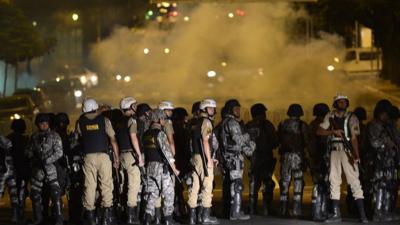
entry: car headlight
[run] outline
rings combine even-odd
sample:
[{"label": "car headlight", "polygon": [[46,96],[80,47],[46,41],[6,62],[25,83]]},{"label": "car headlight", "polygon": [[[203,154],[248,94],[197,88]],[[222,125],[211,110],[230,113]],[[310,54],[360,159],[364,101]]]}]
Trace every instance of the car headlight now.
[{"label": "car headlight", "polygon": [[21,119],[23,117],[17,113],[13,114],[15,115],[10,116],[10,119],[13,120]]},{"label": "car headlight", "polygon": [[82,96],[82,91],[80,90],[75,90],[74,92],[74,96],[79,98],[80,97]]}]

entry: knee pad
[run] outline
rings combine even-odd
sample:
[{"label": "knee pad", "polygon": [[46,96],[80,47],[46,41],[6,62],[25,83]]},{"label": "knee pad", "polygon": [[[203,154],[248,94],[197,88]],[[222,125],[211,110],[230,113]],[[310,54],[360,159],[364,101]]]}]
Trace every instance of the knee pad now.
[{"label": "knee pad", "polygon": [[235,192],[242,192],[243,190],[243,184],[241,179],[238,179],[234,180],[234,188]]}]

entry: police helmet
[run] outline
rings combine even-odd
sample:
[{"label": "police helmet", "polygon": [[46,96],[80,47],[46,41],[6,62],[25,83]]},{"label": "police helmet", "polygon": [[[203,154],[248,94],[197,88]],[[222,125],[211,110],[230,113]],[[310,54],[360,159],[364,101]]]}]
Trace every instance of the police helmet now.
[{"label": "police helmet", "polygon": [[70,121],[68,115],[65,113],[64,112],[56,114],[56,118],[57,124],[61,124],[62,123],[66,125],[69,125],[70,123]]},{"label": "police helmet", "polygon": [[164,112],[162,111],[164,110],[159,109],[155,109],[151,112],[151,116],[150,117],[152,122],[158,122],[162,119],[166,119],[166,116]]},{"label": "police helmet", "polygon": [[198,102],[193,103],[191,112],[192,114],[196,113],[200,110],[200,106],[201,102],[200,101],[196,101]]},{"label": "police helmet", "polygon": [[374,117],[376,118],[381,114],[385,112],[389,114],[391,110],[392,104],[389,100],[385,99],[382,99],[376,103],[376,105],[374,109]]},{"label": "police helmet", "polygon": [[257,103],[252,106],[250,110],[251,114],[251,115],[253,118],[259,115],[260,115],[264,114],[267,110],[267,109],[264,104],[260,103]]},{"label": "police helmet", "polygon": [[49,123],[50,126],[51,120],[51,119],[48,113],[40,113],[36,116],[35,121],[35,125],[37,126],[41,123],[45,122]]},{"label": "police helmet", "polygon": [[361,121],[366,120],[367,118],[367,113],[365,108],[363,107],[356,107],[358,108],[354,109],[354,113],[360,122]]},{"label": "police helmet", "polygon": [[15,132],[24,133],[26,130],[26,124],[24,119],[20,118],[21,119],[14,119],[11,124],[11,129]]},{"label": "police helmet", "polygon": [[333,108],[337,109],[338,105],[337,107],[337,101],[342,100],[346,100],[347,106],[348,108],[350,103],[348,97],[344,95],[339,93],[339,94],[336,95],[333,100]]},{"label": "police helmet", "polygon": [[300,117],[304,115],[303,109],[302,108],[300,104],[291,104],[288,109],[287,114],[290,117]]},{"label": "police helmet", "polygon": [[188,117],[188,113],[186,109],[182,107],[178,107],[173,110],[173,114],[172,118],[174,121],[177,120],[184,120],[187,115]]},{"label": "police helmet", "polygon": [[328,105],[324,103],[319,103],[315,105],[314,104],[313,111],[313,116],[320,117],[324,117],[330,110]]},{"label": "police helmet", "polygon": [[225,107],[228,113],[232,113],[233,108],[235,107],[239,107],[241,106],[238,100],[234,99],[231,99],[227,101],[226,100]]}]

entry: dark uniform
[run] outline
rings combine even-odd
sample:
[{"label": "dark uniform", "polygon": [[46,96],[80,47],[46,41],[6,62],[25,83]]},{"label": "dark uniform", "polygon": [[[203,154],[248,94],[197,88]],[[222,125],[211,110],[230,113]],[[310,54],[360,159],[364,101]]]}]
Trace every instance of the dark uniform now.
[{"label": "dark uniform", "polygon": [[27,196],[28,192],[27,185],[29,181],[30,171],[29,162],[25,156],[25,150],[29,143],[29,138],[26,134],[25,136],[26,126],[25,122],[23,119],[13,120],[11,128],[14,131],[6,137],[11,141],[12,145],[11,154],[13,161],[16,182],[18,201],[18,209],[13,209],[13,218],[15,214],[16,221],[20,222],[24,220],[25,200]]},{"label": "dark uniform", "polygon": [[260,103],[253,106],[252,105],[251,112],[253,120],[246,124],[246,129],[252,139],[256,144],[256,148],[251,158],[251,164],[249,174],[249,196],[250,214],[256,214],[258,194],[262,184],[263,186],[263,214],[268,215],[273,197],[273,191],[275,187],[275,184],[272,178],[274,170],[276,164],[276,160],[273,156],[273,150],[278,146],[279,140],[274,126],[270,121],[266,119],[266,107]]},{"label": "dark uniform", "polygon": [[244,128],[239,121],[239,116],[241,116],[234,112],[240,105],[237,100],[228,100],[225,104],[227,114],[221,125],[220,136],[222,148],[222,161],[225,175],[224,178],[230,180],[226,182],[224,180],[224,190],[229,189],[230,191],[230,220],[248,220],[250,217],[242,212],[242,202],[243,180],[244,159],[243,154],[250,158],[255,150],[255,143],[250,138],[249,134],[244,132]]},{"label": "dark uniform", "polygon": [[329,158],[327,142],[327,137],[317,135],[317,130],[319,126],[323,121],[326,114],[330,111],[329,106],[323,103],[319,103],[314,106],[313,113],[316,118],[311,122],[309,126],[310,130],[310,143],[308,148],[310,161],[310,169],[312,177],[313,182],[312,201],[312,213],[314,221],[320,221],[324,220],[327,216],[327,210],[329,195]]},{"label": "dark uniform", "polygon": [[12,148],[12,142],[7,138],[3,136],[0,136],[0,163],[3,165],[0,165],[0,198],[2,198],[4,194],[6,185],[8,186],[10,201],[12,208],[12,212],[13,212],[11,220],[14,223],[18,221],[19,211],[19,207],[18,190],[16,180],[16,176],[13,159],[11,152]]},{"label": "dark uniform", "polygon": [[[58,225],[63,223],[62,211],[61,192],[60,186],[58,180],[57,167],[56,162],[63,156],[62,141],[59,135],[55,131],[49,130],[35,132],[32,136],[30,146],[27,148],[26,155],[30,161],[32,170],[31,177],[31,196],[35,220],[33,224],[41,224],[43,219],[42,189],[44,185],[48,185],[50,192],[50,196],[53,206],[53,210],[56,221],[54,223]],[[36,119],[35,123],[39,126],[40,124],[45,122],[50,123],[50,119],[48,115],[44,114],[39,114]]]},{"label": "dark uniform", "polygon": [[389,116],[391,105],[387,104],[379,104],[383,101],[377,103],[374,113],[375,119],[370,122],[367,127],[367,131],[368,143],[370,148],[369,150],[374,157],[373,165],[374,171],[372,179],[375,200],[374,221],[391,221],[391,216],[392,202],[391,195],[396,184],[397,178],[397,155],[398,147],[392,138],[389,128]]},{"label": "dark uniform", "polygon": [[305,149],[308,145],[308,133],[309,135],[308,125],[299,118],[304,114],[301,106],[297,104],[294,104],[289,107],[287,114],[290,118],[280,123],[278,129],[278,133],[280,141],[281,168],[280,181],[280,189],[281,193],[280,197],[281,205],[281,215],[287,215],[288,213],[287,209],[288,205],[288,197],[290,184],[292,177],[294,178],[293,213],[294,216],[301,216],[302,212],[302,202],[304,182],[303,177],[303,170],[305,166]]},{"label": "dark uniform", "polygon": [[[185,175],[189,173],[191,168],[190,163],[190,130],[189,125],[187,120],[188,114],[184,108],[175,108],[173,111],[173,115],[172,119],[173,121],[174,137],[174,141],[176,150],[175,161],[177,168],[181,173]],[[184,190],[184,187],[182,183],[176,182],[175,185],[175,215],[179,218],[187,214],[187,209],[183,194]]]}]

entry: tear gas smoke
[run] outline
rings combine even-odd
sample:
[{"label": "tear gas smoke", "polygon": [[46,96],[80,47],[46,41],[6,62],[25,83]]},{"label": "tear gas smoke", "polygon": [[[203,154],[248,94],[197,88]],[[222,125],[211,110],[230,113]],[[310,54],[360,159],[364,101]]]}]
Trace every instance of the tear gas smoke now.
[{"label": "tear gas smoke", "polygon": [[[345,79],[327,70],[327,66],[333,63],[335,57],[343,57],[345,48],[342,40],[338,35],[322,34],[320,38],[307,41],[294,41],[292,30],[299,18],[308,18],[304,10],[294,10],[289,3],[220,4],[212,3],[198,4],[195,8],[184,4],[178,5],[179,15],[173,29],[166,31],[160,30],[156,21],[149,24],[144,30],[132,30],[123,27],[117,28],[111,36],[94,46],[92,52],[92,59],[99,72],[110,79],[105,88],[113,99],[108,101],[117,102],[119,98],[125,95],[135,96],[140,101],[146,101],[154,104],[163,99],[173,100],[177,105],[189,106],[194,101],[208,97],[217,99],[220,107],[228,98],[237,98],[248,106],[256,102],[264,102],[269,109],[286,109],[289,104],[296,102],[310,108],[317,102],[331,103],[333,96],[338,92],[343,92],[351,98],[352,103],[360,98],[360,92]],[[133,81],[128,84],[115,80],[117,74],[130,75]],[[228,17],[229,13],[235,13],[236,8],[241,10],[243,16]],[[215,76],[209,76],[208,71],[215,71]],[[165,49],[170,50],[165,55]]]}]

